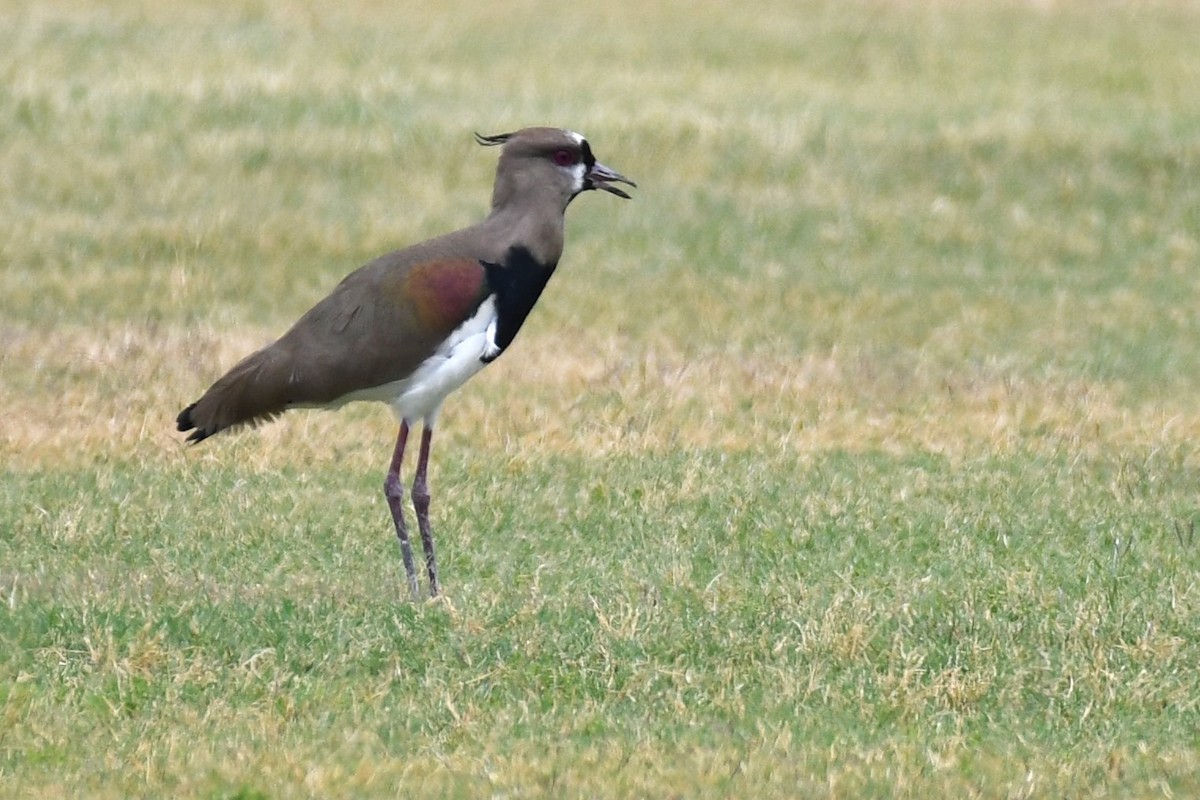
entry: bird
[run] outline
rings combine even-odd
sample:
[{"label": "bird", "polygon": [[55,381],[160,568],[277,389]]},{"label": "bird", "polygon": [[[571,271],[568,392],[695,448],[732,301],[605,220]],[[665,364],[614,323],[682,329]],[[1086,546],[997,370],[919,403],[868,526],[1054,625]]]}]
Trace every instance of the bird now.
[{"label": "bird", "polygon": [[177,415],[176,426],[191,446],[223,431],[257,426],[296,408],[337,408],[351,401],[377,401],[389,405],[400,424],[383,491],[395,529],[412,599],[422,597],[405,515],[401,469],[412,428],[423,426],[410,495],[422,544],[431,598],[439,596],[440,586],[429,512],[431,500],[427,474],[433,435],[444,399],[508,349],[554,272],[564,249],[565,209],[580,194],[594,189],[632,199],[617,183],[636,188],[636,183],[596,160],[588,140],[576,131],[553,127],[532,127],[493,135],[474,134],[479,146],[500,147],[489,214],[476,224],[382,255],[349,274],[276,341],[243,358]]}]

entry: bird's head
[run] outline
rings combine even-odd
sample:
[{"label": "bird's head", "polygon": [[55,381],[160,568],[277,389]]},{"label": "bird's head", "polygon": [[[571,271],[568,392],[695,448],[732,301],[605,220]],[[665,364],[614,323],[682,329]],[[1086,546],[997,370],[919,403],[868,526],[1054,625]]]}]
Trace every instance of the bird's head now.
[{"label": "bird's head", "polygon": [[634,182],[596,160],[587,139],[577,132],[558,128],[536,127],[492,136],[475,135],[478,143],[485,146],[502,146],[493,199],[493,208],[525,196],[533,197],[550,194],[561,200],[563,208],[575,197],[587,190],[602,190],[629,200],[631,196],[614,184],[620,183],[636,188]]}]

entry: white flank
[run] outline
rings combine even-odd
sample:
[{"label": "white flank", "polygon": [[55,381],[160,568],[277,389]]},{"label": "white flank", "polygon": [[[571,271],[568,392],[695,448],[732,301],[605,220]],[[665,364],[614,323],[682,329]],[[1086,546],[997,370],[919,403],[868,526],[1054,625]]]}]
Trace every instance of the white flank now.
[{"label": "white flank", "polygon": [[501,349],[496,343],[495,339],[498,326],[498,314],[493,316],[485,331],[485,346],[484,351],[481,357],[486,360],[492,360],[500,354]]},{"label": "white flank", "polygon": [[434,354],[421,363],[408,378],[357,392],[342,398],[342,402],[354,400],[373,400],[388,403],[398,418],[412,422],[423,420],[428,427],[433,425],[444,399],[485,366],[484,356],[499,353],[494,341],[497,316],[495,298],[494,294],[485,300],[474,315],[453,332]]}]

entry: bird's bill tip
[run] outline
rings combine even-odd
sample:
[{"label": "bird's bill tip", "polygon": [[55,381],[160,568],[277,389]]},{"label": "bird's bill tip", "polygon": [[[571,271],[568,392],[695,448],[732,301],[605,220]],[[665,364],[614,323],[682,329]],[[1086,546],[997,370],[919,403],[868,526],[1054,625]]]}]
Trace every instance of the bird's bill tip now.
[{"label": "bird's bill tip", "polygon": [[612,184],[620,182],[636,189],[636,183],[610,168],[596,161],[586,175],[589,188],[606,191],[624,199],[631,199],[630,194]]}]

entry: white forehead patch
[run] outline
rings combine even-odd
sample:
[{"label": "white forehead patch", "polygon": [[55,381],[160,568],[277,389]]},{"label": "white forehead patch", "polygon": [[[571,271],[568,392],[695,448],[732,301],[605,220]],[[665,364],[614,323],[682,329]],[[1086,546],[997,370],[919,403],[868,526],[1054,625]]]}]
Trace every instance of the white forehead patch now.
[{"label": "white forehead patch", "polygon": [[571,130],[566,130],[565,132],[568,136],[572,138],[577,146],[581,146],[585,142],[585,137],[579,133]]}]

